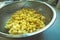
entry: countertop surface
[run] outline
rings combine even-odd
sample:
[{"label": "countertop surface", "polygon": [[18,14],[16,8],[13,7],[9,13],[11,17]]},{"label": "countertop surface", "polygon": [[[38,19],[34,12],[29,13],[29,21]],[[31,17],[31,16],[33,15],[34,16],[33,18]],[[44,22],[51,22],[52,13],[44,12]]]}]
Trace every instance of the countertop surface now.
[{"label": "countertop surface", "polygon": [[[57,16],[56,19],[55,23],[49,28],[42,33],[38,34],[37,35],[26,38],[14,39],[7,38],[1,37],[0,36],[0,40],[60,40],[60,10],[59,10],[56,8],[55,8]],[[1,4],[1,3],[0,2],[0,4]],[[0,5],[0,7],[1,7],[1,6]]]}]

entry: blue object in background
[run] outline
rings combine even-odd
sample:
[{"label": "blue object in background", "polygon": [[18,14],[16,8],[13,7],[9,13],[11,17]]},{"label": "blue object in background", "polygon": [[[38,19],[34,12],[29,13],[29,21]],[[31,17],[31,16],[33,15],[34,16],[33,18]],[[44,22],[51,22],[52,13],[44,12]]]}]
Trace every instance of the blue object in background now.
[{"label": "blue object in background", "polygon": [[47,40],[60,40],[60,10],[56,9],[55,8],[57,16],[55,23],[49,28],[49,29],[44,32],[44,39]]}]

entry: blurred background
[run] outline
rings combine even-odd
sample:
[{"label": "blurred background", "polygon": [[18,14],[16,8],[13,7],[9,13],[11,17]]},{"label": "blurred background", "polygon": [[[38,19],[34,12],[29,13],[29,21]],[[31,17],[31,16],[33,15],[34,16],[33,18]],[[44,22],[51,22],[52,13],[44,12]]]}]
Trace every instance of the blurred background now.
[{"label": "blurred background", "polygon": [[0,0],[0,2],[5,1],[43,1],[48,3],[54,6],[59,9],[60,9],[60,0]]}]

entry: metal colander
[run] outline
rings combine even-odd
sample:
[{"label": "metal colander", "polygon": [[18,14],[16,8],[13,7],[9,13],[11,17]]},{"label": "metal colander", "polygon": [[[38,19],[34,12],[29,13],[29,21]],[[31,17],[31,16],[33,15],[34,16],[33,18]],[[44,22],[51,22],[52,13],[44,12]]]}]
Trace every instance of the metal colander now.
[{"label": "metal colander", "polygon": [[[20,1],[22,2],[14,2],[1,8],[0,9],[0,35],[5,37],[16,38],[26,37],[34,35],[42,32],[50,27],[54,22],[56,18],[56,13],[54,9],[48,4],[44,2],[38,1],[40,2],[30,1],[24,1],[26,2]],[[26,7],[33,8],[39,11],[40,12],[42,12],[40,13],[46,17],[46,18],[45,22],[46,26],[40,30],[32,33],[24,34],[16,35],[8,34],[7,30],[4,28],[4,27],[7,21],[11,16],[13,13],[14,12],[17,10],[24,8]]]}]

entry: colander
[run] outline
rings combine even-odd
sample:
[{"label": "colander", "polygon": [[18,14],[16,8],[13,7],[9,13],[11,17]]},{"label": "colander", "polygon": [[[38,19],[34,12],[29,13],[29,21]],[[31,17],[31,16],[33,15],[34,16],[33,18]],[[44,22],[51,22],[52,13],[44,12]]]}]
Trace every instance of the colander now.
[{"label": "colander", "polygon": [[[0,9],[0,35],[4,37],[15,38],[19,38],[32,36],[42,32],[46,30],[51,27],[51,24],[52,26],[56,18],[56,12],[53,7],[48,4],[44,2],[38,1],[15,1],[17,2],[13,2],[1,8]],[[7,21],[11,16],[13,13],[14,12],[23,8],[24,8],[27,7],[35,9],[39,11],[40,12],[42,12],[40,13],[46,17],[45,24],[47,25],[43,28],[35,32],[25,34],[21,34],[17,35],[19,34],[16,35],[10,34],[6,31],[9,31],[5,29],[4,26],[5,26]]]}]

